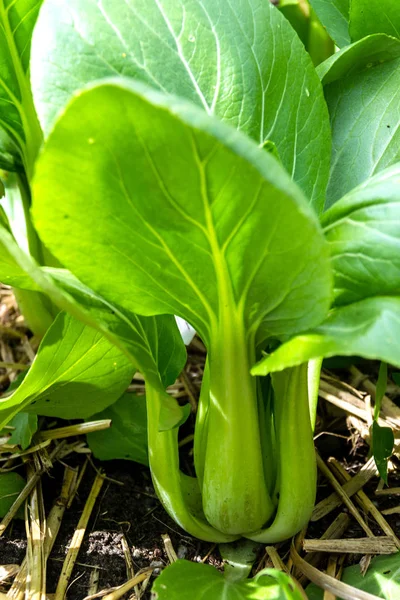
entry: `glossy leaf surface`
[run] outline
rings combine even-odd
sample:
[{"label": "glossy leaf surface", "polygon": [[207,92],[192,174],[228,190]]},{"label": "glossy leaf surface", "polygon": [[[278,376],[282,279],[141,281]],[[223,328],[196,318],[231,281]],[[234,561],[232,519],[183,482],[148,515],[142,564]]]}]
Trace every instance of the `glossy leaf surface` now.
[{"label": "glossy leaf surface", "polygon": [[400,177],[399,165],[394,165],[344,197],[322,216],[322,221],[326,237],[331,249],[331,257],[334,274],[335,308],[321,325],[307,333],[294,338],[271,355],[262,360],[254,369],[254,373],[261,374],[299,364],[312,358],[338,355],[347,356],[352,355],[381,360],[400,366],[400,346],[397,339],[400,334],[400,229],[398,225],[400,217],[400,198],[398,191]]},{"label": "glossy leaf surface", "polygon": [[343,48],[334,54],[317,67],[317,72],[324,86],[342,78],[351,76],[381,64],[400,57],[400,40],[384,34],[372,34],[350,45]]},{"label": "glossy leaf surface", "polygon": [[43,128],[48,135],[56,116],[64,107],[72,94],[90,82],[119,74],[139,80],[159,90],[185,98],[244,132],[261,145],[267,140],[274,142],[285,167],[318,209],[322,209],[329,166],[330,136],[328,119],[321,89],[309,56],[291,26],[275,7],[265,0],[232,1],[228,0],[130,0],[126,2],[109,0],[99,3],[94,0],[47,0],[43,6],[33,38],[31,71],[35,102]]},{"label": "glossy leaf surface", "polygon": [[0,406],[0,421],[3,425],[22,409],[37,414],[67,418],[83,418],[114,402],[127,387],[132,377],[134,368],[125,355],[95,330],[67,315],[60,313],[42,341],[36,359],[21,385],[8,398],[2,399]]},{"label": "glossy leaf surface", "polygon": [[[276,161],[245,137],[187,104],[127,81],[99,85],[75,98],[55,129],[39,162],[34,187],[36,224],[47,245],[78,277],[108,301],[123,304],[125,309],[144,314],[175,313],[189,321],[207,341],[220,309],[220,299],[225,296],[229,305],[241,314],[252,332],[259,330],[263,336],[279,336],[305,327],[308,322],[317,322],[326,311],[330,295],[330,279],[326,249],[315,219],[298,189],[294,186]],[[61,183],[59,172],[66,169],[72,186],[67,190]],[[258,247],[258,256],[254,259],[254,246]],[[137,165],[134,172],[130,167],[132,161]],[[85,196],[85,211],[80,210]],[[185,172],[185,186],[180,185]]]},{"label": "glossy leaf surface", "polygon": [[351,0],[349,18],[350,20],[349,29],[352,41],[358,40],[370,34],[377,33],[385,33],[392,36],[400,38],[400,6],[397,0]]},{"label": "glossy leaf surface", "polygon": [[400,164],[396,164],[368,181],[348,194],[323,215],[322,219],[325,235],[330,247],[335,280],[334,287],[335,305],[349,304],[372,296],[383,296],[400,297],[400,196],[398,191],[400,183]]},{"label": "glossy leaf surface", "polygon": [[331,174],[327,194],[327,207],[331,205],[355,187],[400,159],[400,109],[400,59],[398,58],[353,74],[325,86],[325,93],[331,117],[332,137],[332,155]]}]

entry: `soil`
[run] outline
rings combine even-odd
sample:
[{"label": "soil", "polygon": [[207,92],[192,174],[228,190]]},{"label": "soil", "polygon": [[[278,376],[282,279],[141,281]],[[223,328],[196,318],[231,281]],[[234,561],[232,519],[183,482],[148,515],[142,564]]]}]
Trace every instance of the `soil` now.
[{"label": "soil", "polygon": [[[201,561],[214,546],[209,543],[203,543],[187,534],[169,518],[155,495],[148,469],[130,461],[112,461],[103,465],[108,477],[119,481],[121,485],[106,479],[92,515],[71,581],[73,582],[68,592],[68,600],[81,600],[87,595],[90,573],[94,566],[99,568],[99,590],[125,583],[127,579],[126,566],[120,539],[125,536],[129,546],[135,570],[151,566],[155,577],[168,562],[161,536],[167,532],[179,558]],[[70,509],[66,511],[58,537],[48,564],[47,587],[49,594],[55,591],[64,558],[95,476],[93,468],[85,478]],[[0,540],[0,564],[17,564],[22,562],[26,551],[25,527],[23,521],[15,521],[13,526]],[[46,475],[43,480],[43,490],[46,504],[50,506],[59,493],[63,468],[56,466],[51,477]],[[206,562],[221,567],[220,559],[211,553]],[[150,592],[142,597],[150,599]]]},{"label": "soil", "polygon": [[[68,594],[68,600],[81,600],[87,595],[90,575],[94,567],[99,568],[99,589],[106,589],[123,583],[127,580],[126,565],[120,539],[125,535],[136,571],[150,566],[154,568],[153,577],[157,576],[168,561],[161,535],[168,533],[178,557],[200,562],[206,557],[206,562],[220,568],[222,564],[217,547],[209,543],[200,542],[179,528],[166,513],[155,495],[148,469],[131,461],[110,461],[101,465],[109,478],[118,481],[120,485],[108,479],[104,484],[91,518],[72,578]],[[48,564],[47,587],[49,594],[55,591],[62,564],[96,473],[94,469],[90,468],[70,509],[66,511],[57,540]],[[21,563],[26,553],[26,539],[23,521],[15,521],[13,525],[0,540],[0,564]],[[319,437],[318,450],[325,457],[337,454],[351,474],[355,474],[364,462],[368,447],[362,444],[358,446],[356,454],[352,457],[348,444],[340,442],[333,448],[331,442],[326,449],[324,439],[333,437],[329,435]],[[42,484],[47,509],[59,493],[63,470],[63,466],[58,464],[50,475],[45,475]],[[343,507],[319,521],[309,524],[307,538],[319,538]],[[344,537],[359,537],[365,535],[353,520]],[[330,494],[331,490],[327,483],[321,478],[318,490],[318,500]],[[396,532],[400,534],[400,515],[393,515],[386,518]],[[389,498],[379,498],[379,508],[383,509],[395,505],[397,501]],[[374,478],[364,489],[372,495],[378,481]],[[369,525],[377,536],[383,534],[373,520],[368,520]],[[278,550],[283,559],[290,548],[283,543]],[[75,467],[84,458],[76,456],[67,463]],[[143,598],[150,599],[151,581]],[[392,476],[390,485],[397,486],[396,477]],[[362,557],[352,556],[348,561],[355,562]],[[347,460],[343,460],[343,452],[346,448]]]}]

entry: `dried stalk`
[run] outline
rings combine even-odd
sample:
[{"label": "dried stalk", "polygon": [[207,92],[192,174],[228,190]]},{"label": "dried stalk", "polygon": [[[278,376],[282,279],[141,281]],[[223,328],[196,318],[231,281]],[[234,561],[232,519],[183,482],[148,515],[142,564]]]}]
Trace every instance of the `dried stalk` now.
[{"label": "dried stalk", "polygon": [[103,430],[109,428],[111,425],[111,419],[105,419],[96,421],[83,423],[75,425],[43,431],[38,434],[39,439],[44,440],[48,440],[61,439],[69,437],[83,435],[91,432]]},{"label": "dried stalk", "polygon": [[66,592],[73,569],[81,546],[88,522],[100,491],[104,482],[104,477],[101,475],[97,475],[96,477],[82,513],[76,530],[74,534],[64,562],[54,598],[54,600],[64,600]]},{"label": "dried stalk", "polygon": [[370,537],[375,537],[372,531],[362,517],[354,504],[346,493],[341,486],[333,474],[318,454],[316,454],[318,467],[323,474],[332,486],[345,505],[346,505],[349,511],[354,517],[362,528],[367,534]]},{"label": "dried stalk", "polygon": [[[355,496],[355,500],[364,511],[372,516],[387,536],[391,536],[397,546],[400,550],[400,541],[394,531],[378,509],[366,494],[361,489]],[[330,464],[339,480],[344,481],[349,481],[350,477],[341,464],[336,459],[331,459]]]},{"label": "dried stalk", "polygon": [[161,536],[168,559],[170,563],[177,562],[178,558],[172,544],[169,534],[162,534]]},{"label": "dried stalk", "polygon": [[397,547],[392,537],[386,536],[378,537],[356,538],[336,539],[327,540],[317,539],[307,539],[303,541],[303,548],[305,552],[325,552],[343,554],[392,554],[397,552]]},{"label": "dried stalk", "polygon": [[[350,497],[360,490],[377,472],[375,463],[373,456],[353,478],[348,478],[342,487],[346,494]],[[335,491],[330,496],[319,502],[315,507],[312,514],[311,521],[316,521],[322,518],[328,514],[333,510],[342,504],[342,500]]]},{"label": "dried stalk", "polygon": [[331,592],[344,600],[380,600],[377,596],[373,595],[337,580],[337,579],[323,573],[302,559],[292,545],[291,550],[291,554],[294,565],[312,582],[323,589]]}]

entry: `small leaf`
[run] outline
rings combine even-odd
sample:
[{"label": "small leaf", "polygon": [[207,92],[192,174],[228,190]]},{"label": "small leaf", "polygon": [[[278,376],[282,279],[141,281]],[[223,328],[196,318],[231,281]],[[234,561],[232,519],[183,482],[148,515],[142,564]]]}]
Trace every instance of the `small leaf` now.
[{"label": "small leaf", "polygon": [[356,74],[394,59],[400,57],[400,40],[389,36],[385,34],[373,34],[343,48],[331,56],[317,67],[317,72],[324,86],[340,79]]},{"label": "small leaf", "polygon": [[261,545],[250,540],[242,539],[235,542],[219,545],[219,550],[224,562],[224,571],[225,577],[231,581],[240,581],[246,579],[250,574],[253,565],[257,557],[258,552],[261,547]]},{"label": "small leaf", "polygon": [[8,443],[19,445],[23,451],[28,448],[31,442],[32,437],[36,432],[38,428],[38,419],[37,415],[20,412],[8,423],[8,426],[14,428]]},{"label": "small leaf", "polygon": [[302,600],[303,596],[287,574],[271,569],[262,570],[254,579],[238,582],[233,582],[228,579],[220,572],[211,566],[182,560],[178,560],[166,568],[156,580],[152,589],[154,600],[181,600],[186,597],[192,600],[204,600],[205,596],[209,600],[247,600]]},{"label": "small leaf", "polygon": [[379,474],[387,485],[387,463],[393,452],[394,442],[394,435],[393,430],[389,427],[382,427],[375,421],[371,425],[372,443],[372,447],[374,458]]},{"label": "small leaf", "polygon": [[118,459],[131,460],[148,466],[147,437],[147,421],[146,400],[144,396],[140,396],[130,393],[125,393],[115,403],[104,410],[91,416],[89,420],[111,419],[112,423],[108,429],[87,434],[87,441],[95,457],[101,460],[109,460]]},{"label": "small leaf", "polygon": [[[25,480],[21,476],[14,472],[0,474],[0,518],[4,517],[26,484]],[[24,518],[23,511],[20,510],[15,517],[22,519]]]},{"label": "small leaf", "polygon": [[[372,558],[370,565],[366,573],[362,573],[359,564],[346,567],[343,572],[342,581],[347,584],[384,600],[397,600],[400,596],[400,571],[399,567],[400,553],[386,556],[383,555]],[[308,600],[323,600],[324,592],[314,584],[309,584],[306,589]]]}]

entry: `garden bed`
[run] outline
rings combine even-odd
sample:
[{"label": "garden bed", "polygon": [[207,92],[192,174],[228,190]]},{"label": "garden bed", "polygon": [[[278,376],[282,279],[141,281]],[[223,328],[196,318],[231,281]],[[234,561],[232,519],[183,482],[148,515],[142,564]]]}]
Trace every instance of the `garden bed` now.
[{"label": "garden bed", "polygon": [[[47,514],[60,495],[65,467],[70,467],[83,474],[70,508],[65,511],[57,538],[47,563],[47,590],[50,595],[55,592],[68,549],[96,477],[101,470],[105,477],[102,487],[93,508],[71,578],[67,596],[69,600],[82,600],[96,589],[105,590],[122,585],[135,573],[151,569],[151,574],[135,590],[141,590],[141,599],[150,598],[151,582],[171,561],[171,548],[178,558],[210,564],[222,570],[222,560],[216,545],[200,541],[179,528],[163,509],[153,489],[149,469],[131,461],[99,461],[90,454],[84,437],[72,436],[64,440],[64,452],[70,445],[71,453],[54,463],[54,468],[41,476],[45,509]],[[361,436],[365,432],[351,413],[352,398],[364,398],[377,376],[377,364],[364,362],[356,367],[325,370],[321,382],[321,393],[315,440],[317,450],[326,465],[332,457],[337,460],[352,478],[359,472],[368,460],[369,446]],[[28,364],[30,352],[27,348],[35,345],[21,319],[8,289],[2,287],[2,315],[1,360]],[[184,377],[169,390],[184,401],[197,401],[204,356],[200,340],[191,347]],[[27,548],[25,523],[17,518],[0,538],[0,564],[22,564]],[[400,509],[395,495],[376,495],[379,478],[375,476],[364,483],[363,490],[380,513],[393,512],[384,517],[395,534],[400,533]],[[318,540],[341,513],[350,514],[348,507],[342,504],[317,521],[310,522],[302,537]],[[342,567],[359,562],[364,556],[359,553],[333,555],[328,552],[320,555],[317,565],[323,572],[326,568],[330,557],[335,555]],[[191,419],[182,434],[182,462],[188,472],[192,469]],[[275,545],[277,554],[305,586],[307,580],[290,562],[290,542]],[[343,540],[366,538],[366,533],[352,515],[342,535]],[[261,545],[253,569],[254,573],[267,566],[276,566],[276,557]],[[376,536],[386,535],[375,519],[363,509],[358,513]],[[320,473],[317,502],[330,495],[333,488]],[[72,423],[46,418],[41,427],[55,429]],[[389,477],[391,488],[400,485],[399,473],[391,471]],[[139,379],[132,381],[131,389],[143,394],[143,382]],[[8,386],[7,373],[13,379],[15,371],[2,368],[3,386]],[[394,400],[400,396],[398,387],[392,384],[388,391]],[[347,412],[338,406],[342,402],[347,402]],[[349,384],[356,379],[359,390]],[[53,450],[51,446],[45,450],[47,454]],[[392,466],[398,463],[394,456]]]}]

